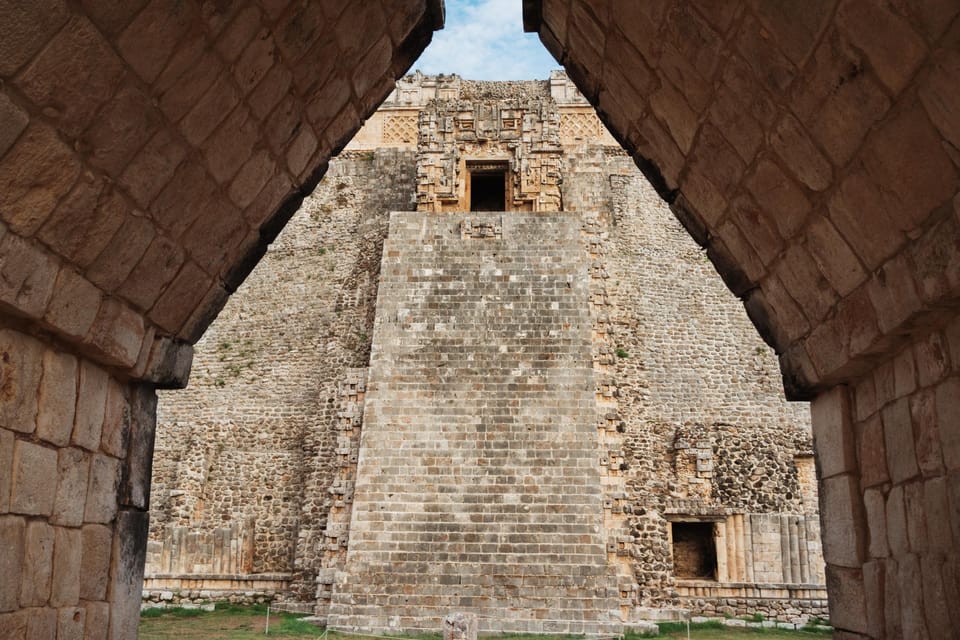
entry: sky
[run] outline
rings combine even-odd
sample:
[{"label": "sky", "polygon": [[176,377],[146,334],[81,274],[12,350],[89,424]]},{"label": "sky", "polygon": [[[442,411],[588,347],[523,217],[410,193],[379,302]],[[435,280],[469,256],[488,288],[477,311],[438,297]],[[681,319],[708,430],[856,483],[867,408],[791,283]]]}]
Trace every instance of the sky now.
[{"label": "sky", "polygon": [[418,69],[426,74],[455,73],[466,79],[479,80],[517,80],[548,79],[550,70],[561,67],[545,49],[536,34],[524,34],[522,26],[522,0],[445,0],[446,16],[444,29],[434,33],[432,42],[410,71]]}]

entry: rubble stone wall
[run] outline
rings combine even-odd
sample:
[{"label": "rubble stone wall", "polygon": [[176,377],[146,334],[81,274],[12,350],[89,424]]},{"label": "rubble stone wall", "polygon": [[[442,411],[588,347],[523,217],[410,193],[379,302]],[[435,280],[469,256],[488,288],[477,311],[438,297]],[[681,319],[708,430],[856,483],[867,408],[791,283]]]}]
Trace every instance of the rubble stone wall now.
[{"label": "rubble stone wall", "polygon": [[[628,593],[621,578],[621,604],[628,612],[634,607],[682,605],[700,613],[736,615],[759,612],[785,621],[827,615],[815,485],[801,474],[809,474],[813,454],[808,405],[784,400],[775,353],[758,337],[742,308],[717,279],[712,266],[623,151],[610,146],[577,144],[564,147],[563,207],[593,216],[602,277],[595,279],[594,300],[602,291],[602,332],[606,346],[599,360],[616,402],[607,407],[623,425],[619,437],[608,437],[605,451],[609,545],[629,563],[635,583]],[[716,582],[695,585],[674,577],[670,543],[670,521],[696,518],[717,522],[719,566]],[[782,589],[752,598],[734,584],[806,585],[803,598]]]},{"label": "rubble stone wall", "polygon": [[204,355],[196,361],[189,389],[162,394],[154,476],[154,498],[147,575],[196,574],[296,573],[293,590],[306,600],[314,596],[318,537],[325,527],[333,471],[338,384],[348,368],[367,365],[381,249],[389,210],[413,208],[413,155],[408,152],[387,150],[346,154],[336,160],[306,206],[297,213],[267,255],[263,266],[250,277],[197,347]]}]

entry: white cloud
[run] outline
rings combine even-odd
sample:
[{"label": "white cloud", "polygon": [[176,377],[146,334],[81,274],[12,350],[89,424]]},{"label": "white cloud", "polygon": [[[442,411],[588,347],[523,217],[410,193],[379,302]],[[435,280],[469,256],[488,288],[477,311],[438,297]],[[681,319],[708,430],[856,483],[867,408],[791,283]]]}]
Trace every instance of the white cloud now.
[{"label": "white cloud", "polygon": [[561,67],[545,49],[535,34],[524,34],[522,27],[522,0],[446,0],[446,23],[444,29],[434,33],[433,41],[413,67],[427,74],[456,73],[467,79],[493,80],[547,79],[550,70]]}]

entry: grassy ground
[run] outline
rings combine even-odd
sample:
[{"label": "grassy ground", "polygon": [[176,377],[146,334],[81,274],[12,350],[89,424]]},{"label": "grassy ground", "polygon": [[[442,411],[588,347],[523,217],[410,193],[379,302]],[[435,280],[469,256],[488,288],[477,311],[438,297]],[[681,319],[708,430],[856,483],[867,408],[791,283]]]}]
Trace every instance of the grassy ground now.
[{"label": "grassy ground", "polygon": [[[139,636],[141,640],[242,640],[263,639],[266,626],[266,606],[250,607],[218,606],[216,611],[209,612],[193,609],[155,609],[146,611],[141,617]],[[297,640],[320,637],[324,630],[314,625],[300,620],[300,616],[283,613],[271,612],[269,637]]]},{"label": "grassy ground", "polygon": [[[263,640],[266,623],[266,607],[249,607],[219,606],[215,612],[178,609],[156,609],[143,613],[140,626],[140,640]],[[828,637],[822,633],[804,632],[769,629],[744,629],[725,627],[718,623],[692,625],[691,640],[821,640]],[[270,620],[270,636],[288,640],[304,640],[323,636],[323,629],[298,619],[302,616],[272,612]],[[661,625],[660,638],[683,639],[687,637],[686,624]],[[568,637],[529,636],[497,636],[495,640],[571,640]],[[355,636],[330,632],[326,640],[364,640]],[[419,640],[438,640],[440,636],[424,636]],[[636,637],[628,635],[625,640],[640,640]]]},{"label": "grassy ground", "polygon": [[[758,628],[743,628],[727,627],[718,622],[709,622],[700,624],[691,625],[690,640],[725,640],[729,639],[756,640],[826,640],[831,634],[820,631],[798,631],[778,629]],[[660,625],[660,633],[659,638],[682,639],[687,639],[687,628],[685,623],[669,623]]]}]

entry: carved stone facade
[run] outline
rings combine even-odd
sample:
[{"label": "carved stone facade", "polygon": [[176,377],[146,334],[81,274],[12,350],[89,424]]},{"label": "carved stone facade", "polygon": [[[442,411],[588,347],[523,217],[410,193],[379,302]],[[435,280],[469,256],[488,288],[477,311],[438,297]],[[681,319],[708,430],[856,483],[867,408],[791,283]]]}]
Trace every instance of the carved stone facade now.
[{"label": "carved stone facade", "polygon": [[[376,334],[375,322],[408,322],[410,331],[427,331],[426,319],[402,318],[402,302],[390,320],[376,298],[388,212],[416,209],[422,225],[450,226],[458,243],[495,243],[513,254],[520,278],[538,259],[532,249],[558,225],[575,225],[575,247],[584,265],[585,306],[576,312],[589,331],[583,383],[593,390],[590,409],[591,476],[601,489],[595,496],[605,576],[601,592],[626,623],[680,607],[714,615],[758,613],[787,622],[827,615],[808,409],[784,401],[775,359],[705,260],[567,78],[559,73],[544,82],[480,83],[449,77],[408,76],[361,131],[272,251],[200,344],[192,389],[162,398],[147,590],[170,589],[172,545],[196,557],[181,559],[181,574],[217,573],[204,553],[226,553],[249,538],[256,545],[236,579],[282,580],[287,598],[317,600],[317,613],[326,616],[335,602],[336,625],[372,628],[390,626],[363,609],[351,584],[347,553],[358,520],[354,500],[364,406],[369,398],[367,367],[372,346],[388,351],[397,345]],[[472,172],[501,172],[507,214],[470,213]],[[407,277],[452,279],[453,263],[407,266],[381,297],[398,295]],[[382,259],[390,263],[404,247],[430,244],[415,231],[391,238]],[[238,424],[250,443],[242,457],[229,456],[229,427]],[[533,631],[545,628],[518,613],[502,629]],[[219,433],[220,451],[182,445]],[[437,602],[456,607],[450,586],[440,585]],[[456,307],[469,293],[465,287],[443,304]],[[530,221],[519,235],[511,213]],[[306,333],[294,324],[310,316],[313,323]],[[401,511],[385,492],[383,507]],[[257,474],[262,465],[274,474],[271,480]],[[501,295],[511,296],[508,278]],[[362,513],[372,512],[367,496]]]}]

